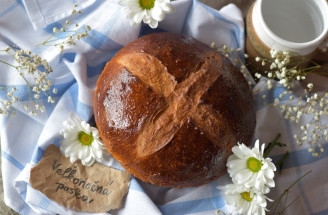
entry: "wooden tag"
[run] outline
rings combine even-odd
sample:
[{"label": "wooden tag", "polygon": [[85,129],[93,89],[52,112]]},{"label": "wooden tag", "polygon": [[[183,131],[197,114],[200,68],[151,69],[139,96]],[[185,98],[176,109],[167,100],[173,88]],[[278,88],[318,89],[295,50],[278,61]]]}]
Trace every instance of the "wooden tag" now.
[{"label": "wooden tag", "polygon": [[55,201],[61,205],[74,210],[81,211],[99,213],[103,213],[113,209],[120,208],[122,199],[127,193],[130,182],[130,174],[125,171],[121,171],[96,163],[89,167],[83,166],[80,161],[72,163],[61,153],[59,148],[54,145],[50,145],[46,150],[42,159],[36,166],[31,169],[30,179],[30,183],[33,188],[40,191],[50,199]]}]

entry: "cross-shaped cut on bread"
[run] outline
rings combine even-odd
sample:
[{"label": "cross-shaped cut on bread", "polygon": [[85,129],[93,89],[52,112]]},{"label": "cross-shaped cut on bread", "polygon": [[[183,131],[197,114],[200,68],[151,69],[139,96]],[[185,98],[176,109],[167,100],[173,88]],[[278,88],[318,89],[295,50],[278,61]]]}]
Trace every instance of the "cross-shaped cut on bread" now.
[{"label": "cross-shaped cut on bread", "polygon": [[194,39],[169,33],[161,33],[142,37],[123,48],[106,66],[97,84],[95,95],[95,118],[102,138],[107,148],[120,163],[135,176],[143,180],[157,185],[175,187],[198,186],[214,179],[225,173],[226,169],[225,164],[227,158],[231,153],[231,147],[240,142],[249,144],[255,128],[255,113],[250,90],[242,74],[233,66],[229,60]]}]

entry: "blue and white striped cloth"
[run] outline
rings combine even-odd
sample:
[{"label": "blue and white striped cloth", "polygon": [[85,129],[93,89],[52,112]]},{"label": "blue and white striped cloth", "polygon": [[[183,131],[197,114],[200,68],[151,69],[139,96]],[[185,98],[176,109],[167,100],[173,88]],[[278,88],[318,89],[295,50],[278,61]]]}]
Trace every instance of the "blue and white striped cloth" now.
[{"label": "blue and white striped cloth", "polygon": [[[74,111],[86,120],[91,120],[93,113],[93,94],[97,79],[107,61],[111,59],[124,45],[145,34],[162,31],[167,31],[189,35],[207,44],[215,42],[219,45],[225,44],[233,48],[244,47],[244,25],[241,13],[234,5],[229,5],[217,11],[195,0],[180,0],[172,2],[177,12],[168,15],[155,31],[142,24],[132,28],[122,14],[122,9],[116,1],[94,0],[1,0],[0,13],[0,49],[13,44],[22,49],[28,49],[48,60],[54,71],[50,77],[58,91],[55,104],[48,104],[45,96],[36,102],[46,106],[47,112],[37,116],[29,116],[22,107],[29,99],[29,93],[24,81],[19,78],[16,71],[0,63],[0,86],[17,87],[20,101],[15,104],[17,111],[15,118],[0,116],[2,168],[6,204],[22,214],[88,214],[67,209],[50,200],[30,186],[29,181],[30,168],[40,161],[46,148],[51,144],[60,145],[59,132],[62,128],[62,122],[67,119],[69,112]],[[327,151],[320,158],[314,158],[302,148],[297,147],[292,137],[293,133],[298,131],[296,127],[281,117],[275,108],[262,105],[262,97],[263,91],[255,95],[257,103],[257,127],[254,139],[258,139],[262,142],[270,142],[278,132],[282,134],[282,142],[288,144],[288,149],[291,153],[281,174],[277,173],[276,180],[277,188],[273,190],[271,198],[275,198],[293,181],[309,170],[314,171],[296,185],[288,200],[291,200],[299,194],[300,198],[287,210],[287,214],[328,214],[328,190]],[[232,182],[226,175],[213,182],[197,188],[174,189],[150,185],[133,178],[123,208],[110,212],[114,214],[214,214],[217,209],[229,212],[229,208],[225,204],[217,187]],[[53,27],[61,28],[74,3],[78,3],[83,12],[76,20],[81,26],[89,24],[92,28],[89,36],[60,54],[56,47],[34,46],[50,37]],[[267,103],[284,91],[284,88],[275,88],[268,92]],[[286,149],[276,149],[273,153],[273,158],[277,159]],[[107,164],[120,168],[118,164],[108,159]],[[4,54],[0,54],[0,59],[11,62]],[[254,87],[261,90],[261,83]],[[0,94],[3,100],[6,95]]]}]

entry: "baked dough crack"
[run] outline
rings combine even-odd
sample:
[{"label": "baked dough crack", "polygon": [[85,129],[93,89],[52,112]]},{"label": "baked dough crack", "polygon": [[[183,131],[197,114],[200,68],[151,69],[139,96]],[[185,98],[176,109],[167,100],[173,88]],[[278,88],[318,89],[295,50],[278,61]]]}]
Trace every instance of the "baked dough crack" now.
[{"label": "baked dough crack", "polygon": [[178,84],[172,75],[168,72],[166,67],[155,57],[144,52],[142,53],[134,53],[128,54],[123,58],[121,58],[117,61],[126,68],[132,75],[137,77],[145,84],[151,87],[154,92],[164,97],[166,102],[166,106],[160,108],[156,111],[145,121],[141,130],[135,142],[137,151],[138,157],[143,157],[148,156],[158,151],[169,144],[181,127],[187,120],[192,119],[200,130],[205,132],[205,134],[213,144],[218,144],[225,134],[231,132],[230,128],[221,126],[225,120],[210,105],[202,104],[201,97],[221,75],[222,69],[217,65],[222,59],[210,53],[206,53],[201,58],[206,60],[200,63],[195,72],[191,72],[185,80]]}]

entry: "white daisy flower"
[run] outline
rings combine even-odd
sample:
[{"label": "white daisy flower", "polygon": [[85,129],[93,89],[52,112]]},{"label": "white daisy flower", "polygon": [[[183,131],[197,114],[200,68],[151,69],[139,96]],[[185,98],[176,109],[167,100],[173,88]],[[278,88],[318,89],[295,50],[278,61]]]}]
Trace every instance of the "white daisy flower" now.
[{"label": "white daisy flower", "polygon": [[231,184],[229,184],[223,187],[218,187],[218,189],[224,190],[224,192],[222,196],[225,200],[227,204],[228,205],[234,208],[234,211],[238,212],[239,214],[248,215],[265,215],[266,208],[267,204],[266,199],[271,200],[261,193],[255,193],[252,189],[248,189],[243,186],[239,185]]},{"label": "white daisy flower", "polygon": [[248,148],[246,145],[238,143],[238,146],[234,146],[232,149],[233,154],[229,157],[227,162],[228,172],[234,184],[244,185],[247,189],[253,187],[256,189],[263,192],[266,188],[266,186],[270,187],[274,187],[275,185],[273,178],[274,176],[274,171],[276,171],[276,166],[272,163],[270,158],[264,158],[263,156],[265,145],[263,143],[260,152],[259,145],[259,141],[257,140],[253,149]]},{"label": "white daisy flower", "polygon": [[80,159],[83,165],[87,166],[91,166],[95,161],[101,162],[103,158],[103,153],[104,145],[100,139],[98,130],[96,128],[92,127],[86,122],[81,119],[77,114],[71,112],[69,116],[69,120],[63,122],[64,127],[60,132],[64,139],[63,140],[60,147],[61,151],[65,154],[65,157],[70,158],[70,162],[73,163],[77,160]]},{"label": "white daisy flower", "polygon": [[133,25],[138,24],[142,21],[147,24],[152,28],[157,28],[159,22],[165,19],[165,13],[171,13],[175,11],[175,8],[171,5],[170,0],[119,0],[119,5],[124,6],[123,11],[126,16],[130,21],[130,24]]}]

